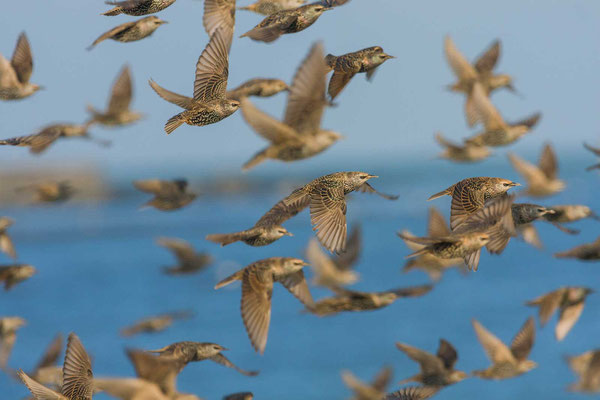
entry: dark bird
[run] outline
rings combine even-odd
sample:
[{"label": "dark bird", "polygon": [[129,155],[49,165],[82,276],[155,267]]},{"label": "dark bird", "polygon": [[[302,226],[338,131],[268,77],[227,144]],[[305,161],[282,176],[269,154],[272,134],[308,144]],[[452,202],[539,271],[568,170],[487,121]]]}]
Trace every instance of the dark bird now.
[{"label": "dark bird", "polygon": [[34,203],[58,203],[66,201],[72,197],[75,191],[69,183],[65,181],[54,182],[54,180],[42,183],[29,185],[17,188],[17,191],[29,190],[35,192]]},{"label": "dark bird", "polygon": [[[532,223],[537,220],[545,218],[555,212],[553,210],[536,204],[524,203],[514,203],[512,206],[512,216],[515,227],[518,233],[522,237],[524,241],[538,248],[544,247],[543,246],[536,229]],[[558,225],[556,226],[562,229],[568,229]]]},{"label": "dark bird", "polygon": [[437,132],[434,139],[445,149],[439,156],[441,158],[457,162],[467,162],[465,163],[477,162],[485,159],[491,155],[490,149],[486,146],[482,146],[465,143],[461,145],[452,142],[444,138],[441,133]]},{"label": "dark bird", "polygon": [[205,269],[213,262],[213,258],[208,253],[198,253],[189,242],[179,239],[162,237],[157,240],[157,243],[173,252],[177,259],[178,263],[177,265],[170,267],[166,267],[162,270],[169,275],[178,275],[195,273]]},{"label": "dark bird", "polygon": [[188,184],[187,180],[181,179],[171,181],[155,179],[150,179],[146,180],[137,180],[132,183],[139,190],[156,196],[141,207],[153,207],[159,210],[166,211],[172,211],[184,207],[196,199],[197,195],[187,191]]},{"label": "dark bird", "polygon": [[555,253],[554,256],[558,258],[575,258],[584,261],[596,261],[600,260],[600,236],[594,242],[585,244],[578,246],[566,251]]},{"label": "dark bird", "polygon": [[454,369],[454,365],[458,359],[458,354],[454,347],[446,340],[441,338],[436,356],[430,353],[403,343],[396,343],[397,347],[413,360],[420,364],[421,372],[416,375],[401,381],[400,384],[412,382],[419,382],[426,386],[441,387],[453,384],[461,381],[469,377],[465,372]]},{"label": "dark bird", "polygon": [[384,367],[377,375],[372,383],[366,384],[361,381],[357,378],[349,371],[342,371],[342,379],[347,387],[351,389],[354,393],[352,400],[380,400],[386,395],[386,389],[389,385],[392,378],[392,369],[389,367]]},{"label": "dark bird", "polygon": [[328,66],[334,72],[329,82],[328,89],[328,93],[333,101],[357,73],[366,73],[366,79],[371,80],[378,67],[386,61],[396,57],[386,54],[380,46],[375,46],[339,56],[328,54],[325,59]]},{"label": "dark bird", "polygon": [[555,331],[556,340],[560,341],[563,340],[579,318],[583,310],[586,297],[594,291],[585,287],[563,287],[556,290],[552,291],[526,303],[527,305],[539,307],[539,316],[541,325],[544,326],[556,311],[560,309],[559,319]]},{"label": "dark bird", "polygon": [[526,161],[511,153],[508,156],[511,163],[518,173],[524,177],[527,182],[527,186],[524,193],[533,197],[544,197],[553,195],[565,189],[566,183],[558,178],[558,162],[555,152],[550,144],[546,144],[543,149],[537,166]]},{"label": "dark bird", "polygon": [[415,386],[411,387],[406,387],[392,393],[387,394],[384,398],[384,400],[426,400],[430,398],[438,392],[439,388],[435,387],[419,386]]},{"label": "dark bird", "polygon": [[486,329],[476,320],[472,321],[475,331],[480,342],[492,364],[488,369],[484,370],[474,371],[473,374],[485,379],[502,379],[511,378],[527,372],[537,367],[536,363],[527,359],[535,341],[535,324],[533,318],[530,317],[525,323],[515,337],[509,348],[499,339]]},{"label": "dark bird", "polygon": [[279,79],[259,78],[255,78],[245,82],[233,89],[227,91],[225,97],[229,99],[240,100],[245,97],[255,96],[256,97],[269,97],[289,89],[288,85],[283,81]]},{"label": "dark bird", "polygon": [[[600,148],[596,148],[584,143],[584,147],[599,157],[600,157]],[[596,169],[600,169],[600,163],[599,163],[586,168],[587,171],[590,171]]]},{"label": "dark bird", "polygon": [[37,272],[36,268],[28,264],[14,264],[12,265],[0,265],[0,282],[4,282],[4,290],[10,290],[14,286],[30,278]]},{"label": "dark bird", "polygon": [[[217,29],[222,29],[225,37],[232,38],[235,24],[235,20],[236,0],[204,0],[204,6],[203,23],[205,30],[210,38],[215,33]],[[229,42],[229,48],[231,45],[231,39]]]},{"label": "dark bird", "polygon": [[289,92],[285,116],[282,122],[275,119],[259,110],[246,98],[241,99],[242,114],[246,122],[261,136],[270,142],[269,146],[255,155],[249,161],[244,164],[243,169],[247,170],[268,159],[276,159],[289,162],[309,158],[322,152],[343,137],[336,132],[321,129],[321,121],[327,102],[325,98],[325,88],[326,80],[325,76],[326,66],[323,60],[323,49],[321,44],[316,44],[299,67]]},{"label": "dark bird", "polygon": [[165,126],[165,131],[169,134],[184,123],[195,126],[202,126],[218,122],[234,113],[240,106],[239,102],[225,97],[229,72],[228,65],[228,52],[232,37],[227,35],[223,29],[219,28],[210,38],[209,42],[199,58],[196,67],[193,98],[186,97],[167,90],[161,87],[152,80],[148,81],[150,85],[159,96],[165,100],[181,107],[186,110],[169,119]]},{"label": "dark bird", "polygon": [[239,9],[244,10],[253,11],[253,12],[267,16],[275,13],[280,11],[287,10],[295,9],[305,4],[307,0],[257,0],[256,2],[244,7],[239,7]]},{"label": "dark bird", "polygon": [[121,14],[125,14],[133,16],[141,16],[156,13],[172,5],[177,0],[126,0],[124,1],[106,1],[106,4],[115,6],[114,8],[102,14],[106,16],[115,16]]},{"label": "dark bird", "polygon": [[19,100],[30,96],[42,88],[40,85],[30,83],[29,81],[33,71],[33,58],[29,42],[24,31],[19,37],[10,62],[0,54],[0,99],[5,100]]},{"label": "dark bird", "polygon": [[17,258],[16,252],[12,241],[10,237],[7,232],[8,228],[13,225],[14,221],[13,219],[6,217],[0,217],[0,250],[13,259]]},{"label": "dark bird", "polygon": [[109,39],[124,43],[138,41],[143,39],[153,34],[156,29],[161,25],[168,22],[164,21],[155,16],[150,16],[135,21],[124,23],[113,28],[99,36],[86,50],[91,50],[99,43],[107,39]]},{"label": "dark bird", "polygon": [[255,398],[254,397],[253,393],[249,392],[239,392],[241,393],[236,393],[224,396],[222,400],[252,400]]},{"label": "dark bird", "polygon": [[295,258],[273,257],[252,263],[221,281],[216,285],[215,289],[221,288],[238,280],[242,282],[241,313],[244,324],[252,345],[257,352],[263,354],[266,347],[271,313],[271,300],[274,282],[279,282],[307,307],[311,307],[314,303],[304,276],[303,267],[307,265],[303,260]]},{"label": "dark bird", "polygon": [[154,333],[163,331],[172,325],[175,321],[180,320],[188,319],[192,317],[193,313],[186,311],[175,311],[161,314],[145,318],[139,321],[134,324],[121,329],[120,333],[122,336],[129,337],[142,333]]},{"label": "dark bird", "polygon": [[274,41],[284,34],[297,33],[309,27],[326,11],[332,9],[317,3],[312,3],[293,9],[279,11],[269,15],[255,27],[240,37],[248,37],[254,40],[269,43]]},{"label": "dark bird", "polygon": [[579,377],[579,381],[569,386],[570,391],[589,393],[596,393],[600,392],[600,350],[592,350],[576,356],[569,356],[565,358],[570,367]]},{"label": "dark bird", "polygon": [[6,370],[11,353],[17,338],[17,330],[26,325],[26,321],[20,317],[12,316],[14,317],[4,317],[0,318],[0,369]]},{"label": "dark bird", "polygon": [[43,400],[49,399],[62,400],[91,400],[94,389],[93,382],[93,376],[90,358],[78,337],[72,332],[68,338],[67,346],[63,368],[63,383],[60,394],[46,387],[29,377],[26,373],[21,370],[18,373],[19,377],[27,387],[36,399]]}]

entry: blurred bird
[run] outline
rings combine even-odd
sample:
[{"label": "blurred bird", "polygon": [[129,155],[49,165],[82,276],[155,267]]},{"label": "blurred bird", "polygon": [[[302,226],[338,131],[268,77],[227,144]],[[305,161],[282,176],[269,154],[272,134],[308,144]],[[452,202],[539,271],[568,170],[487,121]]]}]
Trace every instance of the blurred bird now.
[{"label": "blurred bird", "polygon": [[213,258],[208,253],[198,253],[189,242],[179,239],[162,237],[157,240],[157,243],[173,252],[177,259],[178,263],[176,266],[166,267],[162,270],[169,275],[178,275],[196,273],[208,267],[213,262]]},{"label": "blurred bird", "polygon": [[161,87],[152,80],[148,81],[150,85],[161,98],[185,109],[186,110],[169,119],[165,126],[165,130],[168,135],[184,123],[195,126],[202,126],[218,122],[234,113],[239,107],[239,101],[225,98],[229,73],[228,66],[228,51],[232,39],[231,35],[227,35],[224,29],[218,28],[210,38],[209,42],[199,58],[196,67],[193,98],[186,97],[167,90]]},{"label": "blurred bird", "polygon": [[129,337],[142,333],[154,333],[163,331],[172,325],[175,321],[180,320],[188,319],[192,317],[193,313],[189,311],[176,311],[161,314],[145,318],[132,325],[123,328],[120,332],[122,336]]},{"label": "blurred bird", "polygon": [[8,228],[13,225],[14,221],[13,219],[6,217],[0,217],[0,250],[15,260],[17,257],[16,252],[12,241],[10,237],[7,232]]},{"label": "blurred bird", "polygon": [[279,11],[269,15],[255,27],[240,37],[248,37],[254,40],[269,43],[274,41],[284,34],[297,33],[309,27],[326,11],[332,9],[317,3],[312,3],[293,9]]},{"label": "blurred bird", "polygon": [[488,369],[484,370],[474,371],[473,374],[485,379],[502,379],[511,378],[527,372],[537,367],[536,363],[527,359],[535,340],[535,326],[533,318],[530,317],[522,327],[513,340],[509,349],[503,342],[482,326],[477,320],[473,320],[472,323],[478,338],[492,364]]},{"label": "blurred bird", "polygon": [[399,298],[412,297],[419,297],[429,292],[434,287],[431,285],[422,285],[403,288],[398,288],[380,292],[362,292],[339,288],[332,288],[336,296],[322,299],[318,301],[311,306],[307,306],[306,310],[318,316],[328,316],[343,312],[357,312],[375,310],[386,307],[393,303]]},{"label": "blurred bird", "polygon": [[367,80],[371,80],[375,73],[377,68],[386,61],[396,57],[386,54],[380,46],[375,46],[339,56],[329,54],[325,57],[325,61],[328,67],[334,72],[329,82],[328,89],[328,93],[332,101],[334,100],[349,82],[357,73],[366,73]]},{"label": "blurred bird", "polygon": [[544,197],[553,195],[563,190],[566,185],[564,181],[558,179],[558,162],[551,144],[546,144],[543,149],[537,166],[523,160],[510,152],[508,156],[511,163],[518,173],[524,177],[527,182],[527,186],[524,192],[527,195],[535,197]]},{"label": "blurred bird", "polygon": [[102,14],[106,16],[115,16],[123,13],[132,16],[141,16],[156,13],[172,5],[177,0],[126,0],[122,1],[106,1],[106,4],[114,5],[114,8]]},{"label": "blurred bird", "polygon": [[579,381],[569,386],[570,391],[589,393],[596,393],[600,392],[600,350],[592,350],[576,356],[569,356],[565,358],[570,367],[579,377]]},{"label": "blurred bird", "polygon": [[28,374],[31,378],[45,386],[55,383],[53,379],[49,382],[48,377],[48,372],[57,368],[59,368],[61,377],[60,379],[62,383],[62,368],[57,366],[56,365],[62,352],[63,342],[63,334],[58,333],[53,339],[47,347],[36,365]]},{"label": "blurred bird", "polygon": [[550,207],[552,213],[544,214],[544,219],[558,227],[560,229],[569,233],[578,233],[579,231],[570,229],[563,226],[562,224],[573,222],[587,218],[591,218],[600,221],[600,216],[599,216],[587,206],[583,205],[559,205]]},{"label": "blurred bird", "polygon": [[14,316],[12,317],[4,317],[0,318],[0,369],[7,371],[8,361],[17,338],[17,331],[27,323],[23,318]]},{"label": "blurred bird", "polygon": [[30,96],[42,88],[40,85],[30,83],[29,81],[33,70],[33,61],[30,44],[24,31],[19,37],[10,62],[0,54],[0,100],[19,100]]},{"label": "blurred bird", "polygon": [[[408,272],[413,269],[421,269],[428,274],[433,281],[439,281],[446,270],[455,266],[459,267],[465,273],[465,266],[462,258],[446,259],[437,257],[428,252],[408,260],[403,268],[403,272]],[[438,210],[434,207],[430,207],[429,213],[427,237],[444,237],[452,234],[444,218]],[[405,244],[411,250],[417,252],[426,246],[411,241],[407,239],[403,239]],[[408,237],[416,237],[407,230],[403,230],[402,235]]]},{"label": "blurred bird", "polygon": [[274,282],[279,282],[299,300],[306,306],[311,307],[314,303],[304,276],[303,267],[309,265],[302,260],[295,258],[274,257],[257,261],[219,282],[214,289],[218,289],[238,280],[242,281],[241,315],[252,345],[257,352],[263,354],[266,347],[271,313],[271,300]]},{"label": "blurred bird", "polygon": [[69,183],[65,181],[56,182],[50,181],[28,185],[17,188],[17,191],[31,190],[35,192],[34,201],[36,203],[53,203],[64,202],[71,198],[75,191]]},{"label": "blurred bird", "polygon": [[253,400],[254,398],[253,393],[249,392],[239,392],[241,393],[236,393],[228,395],[223,397],[223,400]]},{"label": "blurred bird", "polygon": [[[94,388],[116,398],[124,400],[171,400],[171,398],[164,394],[158,385],[143,379],[133,378],[94,378],[93,382]],[[173,399],[177,398],[175,395]]]},{"label": "blurred bird", "polygon": [[184,207],[196,199],[197,195],[193,193],[187,192],[188,182],[184,179],[171,180],[171,181],[155,179],[150,179],[146,180],[138,180],[133,182],[133,185],[139,190],[144,192],[153,194],[155,197],[143,205],[142,208],[151,206],[159,210],[166,211],[172,211]]},{"label": "blurred bird", "polygon": [[334,257],[330,257],[321,250],[319,243],[314,237],[310,240],[306,250],[306,256],[312,268],[314,275],[312,283],[315,285],[331,288],[339,287],[349,285],[356,282],[359,277],[358,273],[352,270],[353,266],[357,261],[360,256],[361,250],[361,231],[360,226],[355,226],[351,232],[345,252]]},{"label": "blurred bird", "polygon": [[267,16],[275,13],[280,11],[287,10],[295,9],[301,6],[306,3],[306,0],[257,0],[256,2],[244,7],[239,7],[240,10],[246,10],[250,11]]},{"label": "blurred bird", "polygon": [[46,387],[29,377],[26,373],[21,370],[18,373],[19,377],[27,387],[36,399],[75,400],[91,400],[94,389],[93,382],[93,376],[90,358],[78,337],[72,332],[68,338],[67,346],[63,368],[63,383],[60,394]]},{"label": "blurred bird", "polygon": [[262,97],[269,97],[284,91],[288,91],[289,89],[287,85],[284,81],[278,79],[256,78],[245,82],[233,89],[226,92],[226,98],[240,101],[242,98],[251,96]]},{"label": "blurred bird", "polygon": [[576,258],[583,261],[600,261],[600,236],[594,242],[585,244],[578,246],[566,251],[555,253],[554,256],[558,258]]},{"label": "blurred bird", "polygon": [[560,310],[559,320],[555,330],[556,339],[559,341],[563,340],[579,318],[583,310],[586,297],[594,291],[585,287],[563,287],[556,290],[552,291],[526,303],[527,305],[539,307],[539,316],[541,325],[544,326],[556,311]]},{"label": "blurred bird", "polygon": [[392,393],[387,394],[384,400],[426,400],[430,398],[438,392],[439,388],[435,387],[419,386],[415,386],[413,387],[406,387]]},{"label": "blurred bird", "polygon": [[491,155],[491,152],[489,148],[485,146],[481,146],[464,143],[462,146],[449,141],[443,137],[441,133],[437,132],[435,138],[439,145],[443,147],[444,151],[438,157],[458,162],[477,162],[485,159]]},{"label": "blurred bird", "polygon": [[155,16],[150,16],[135,21],[124,23],[115,27],[99,36],[86,50],[91,50],[99,43],[107,39],[109,39],[124,43],[138,41],[152,35],[157,28],[168,21],[164,21]]},{"label": "blurred bird", "polygon": [[543,246],[536,229],[531,222],[544,218],[545,218],[554,213],[554,210],[536,204],[522,203],[514,203],[511,208],[513,221],[518,234],[522,237],[524,241],[538,248],[542,248]]},{"label": "blurred bird", "polygon": [[[204,0],[203,26],[209,37],[213,35],[217,29],[222,29],[225,37],[232,38],[235,24],[235,20],[236,0]],[[231,39],[228,45],[228,52],[231,45]]]},{"label": "blurred bird", "polygon": [[7,291],[17,284],[22,282],[30,278],[37,272],[36,268],[28,264],[15,264],[11,265],[0,265],[0,282],[4,282],[4,289]]},{"label": "blurred bird", "polygon": [[383,367],[377,375],[371,384],[365,384],[357,378],[349,371],[342,371],[342,379],[347,387],[351,389],[354,393],[354,394],[351,400],[380,400],[386,395],[386,389],[392,378],[392,369],[389,367]]},{"label": "blurred bird", "polygon": [[325,76],[326,66],[323,60],[323,49],[321,44],[315,44],[297,71],[289,92],[285,116],[282,123],[259,110],[246,98],[241,99],[242,114],[246,122],[261,136],[270,142],[269,146],[255,155],[243,165],[243,170],[247,170],[268,159],[276,159],[289,162],[311,157],[322,152],[343,137],[336,132],[320,129],[321,121],[327,102],[325,98],[325,88],[326,80]]},{"label": "blurred bird", "polygon": [[130,124],[142,118],[142,114],[130,110],[130,106],[133,92],[131,74],[128,66],[124,66],[119,75],[112,88],[111,95],[107,110],[103,112],[96,110],[90,105],[87,107],[92,116],[88,123],[98,123],[105,126],[120,126]]},{"label": "blurred bird", "polygon": [[[596,155],[600,157],[600,148],[596,148],[584,143],[584,147]],[[599,163],[586,168],[587,171],[590,171],[596,169],[600,169],[600,163]]]},{"label": "blurred bird", "polygon": [[430,353],[403,343],[396,343],[396,346],[409,357],[420,364],[421,372],[416,375],[401,381],[400,384],[412,382],[419,382],[426,386],[441,387],[453,384],[461,381],[469,377],[465,372],[453,369],[458,358],[458,354],[454,347],[446,340],[440,339],[438,350],[436,356]]}]

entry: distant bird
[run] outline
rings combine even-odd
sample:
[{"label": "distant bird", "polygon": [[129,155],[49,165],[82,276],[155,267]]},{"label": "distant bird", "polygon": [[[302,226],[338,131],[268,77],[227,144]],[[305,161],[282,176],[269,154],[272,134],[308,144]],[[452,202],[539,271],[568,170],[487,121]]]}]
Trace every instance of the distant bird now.
[{"label": "distant bird", "polygon": [[241,315],[252,345],[257,352],[263,354],[266,347],[271,313],[271,300],[274,282],[279,282],[299,300],[306,306],[311,307],[314,303],[304,276],[303,267],[307,265],[303,260],[295,258],[274,257],[257,261],[219,282],[214,289],[218,289],[238,280],[242,281]]},{"label": "distant bird", "polygon": [[392,369],[389,367],[383,367],[377,375],[371,384],[365,384],[357,378],[349,371],[342,371],[342,379],[347,387],[348,387],[355,393],[351,400],[380,400],[386,395],[386,389],[389,385],[392,378]]},{"label": "distant bird", "polygon": [[14,286],[30,278],[37,272],[36,268],[28,264],[14,264],[12,265],[0,265],[0,282],[4,282],[4,290],[10,290]]},{"label": "distant bird", "polygon": [[19,377],[35,397],[37,399],[75,400],[91,400],[94,389],[93,382],[93,376],[90,358],[77,335],[71,333],[68,338],[67,346],[63,368],[63,383],[60,394],[46,387],[29,377],[26,373],[21,370],[18,373]]},{"label": "distant bird", "polygon": [[411,297],[419,297],[431,291],[433,287],[432,285],[423,285],[394,289],[378,292],[362,292],[339,288],[332,288],[337,296],[324,298],[316,302],[311,306],[307,306],[306,310],[318,316],[328,316],[343,312],[358,312],[374,310],[386,307],[390,305],[400,298]]},{"label": "distant bird", "polygon": [[11,353],[17,338],[17,331],[26,324],[26,321],[20,317],[12,316],[14,317],[4,317],[0,318],[0,369],[6,370]]},{"label": "distant bird", "polygon": [[444,339],[440,339],[438,350],[436,355],[403,343],[396,343],[396,346],[410,358],[420,364],[421,372],[416,375],[401,381],[400,384],[412,382],[419,382],[426,386],[441,387],[453,384],[461,381],[467,378],[469,375],[462,371],[454,369],[454,365],[458,359],[458,353],[450,343]]},{"label": "distant bird", "polygon": [[594,290],[584,287],[563,287],[556,290],[552,291],[526,303],[527,305],[539,307],[539,316],[542,327],[545,325],[556,311],[560,310],[559,320],[555,330],[556,339],[559,341],[563,340],[579,318],[583,310],[586,297]]},{"label": "distant bird", "polygon": [[160,314],[142,319],[134,324],[123,328],[120,332],[122,336],[128,337],[143,333],[153,333],[160,332],[165,330],[178,320],[188,319],[192,317],[193,313],[186,311],[177,311]]},{"label": "distant bird", "polygon": [[328,86],[328,94],[333,101],[357,73],[366,73],[366,79],[371,80],[378,67],[386,61],[395,57],[385,53],[383,49],[379,46],[375,46],[339,56],[335,56],[331,54],[326,55],[325,61],[330,69],[334,71]]},{"label": "distant bird", "polygon": [[212,257],[206,253],[198,253],[189,242],[179,239],[162,237],[157,240],[157,243],[173,252],[177,259],[178,263],[177,265],[170,267],[166,267],[162,270],[169,275],[179,275],[196,273],[208,267],[213,261]]},{"label": "distant bird", "polygon": [[241,393],[236,393],[224,396],[222,400],[253,400],[254,398],[253,393],[249,392],[239,392]]},{"label": "distant bird", "polygon": [[[158,385],[152,382],[147,381],[143,379],[133,378],[94,378],[93,382],[94,388],[116,398],[124,400],[146,400],[171,400],[168,396],[163,393]],[[175,400],[177,397],[173,397]]]},{"label": "distant bird", "polygon": [[359,276],[352,268],[360,256],[361,250],[361,231],[360,226],[355,226],[350,235],[345,252],[334,257],[330,257],[321,250],[318,240],[314,238],[310,240],[306,250],[306,256],[311,266],[314,273],[313,285],[322,286],[332,288],[345,286],[354,283],[358,280]]},{"label": "distant bird", "polygon": [[19,37],[10,62],[0,54],[0,100],[19,100],[30,96],[42,88],[40,85],[30,83],[29,81],[33,70],[33,58],[29,42],[24,31]]},{"label": "distant bird", "polygon": [[124,43],[138,41],[143,39],[152,35],[157,28],[161,25],[166,23],[168,23],[155,16],[150,16],[135,21],[124,23],[113,28],[99,36],[86,50],[91,50],[99,43],[107,39],[109,39]]},{"label": "distant bird", "polygon": [[568,356],[566,359],[570,367],[579,377],[579,381],[569,386],[570,391],[590,393],[596,393],[600,392],[600,350],[592,350],[576,356]]},{"label": "distant bird", "polygon": [[0,217],[0,250],[6,254],[10,257],[16,259],[17,257],[15,248],[11,239],[7,232],[8,228],[13,225],[14,221],[13,219],[6,217]]},{"label": "distant bird", "polygon": [[123,13],[132,16],[141,16],[156,13],[172,5],[177,0],[126,0],[122,1],[106,1],[106,4],[114,5],[114,8],[102,14],[106,16],[115,16]]},{"label": "distant bird", "polygon": [[513,340],[509,349],[503,342],[486,329],[476,320],[472,321],[475,331],[480,342],[492,364],[488,369],[484,370],[474,371],[473,374],[485,379],[505,379],[514,377],[527,372],[537,367],[536,363],[527,359],[535,340],[535,324],[533,318],[530,317],[522,327]]},{"label": "distant bird", "polygon": [[524,193],[530,196],[537,197],[544,197],[553,195],[563,190],[566,186],[565,182],[558,178],[558,161],[551,145],[546,143],[542,151],[538,166],[532,164],[523,160],[511,152],[508,156],[513,166],[519,174],[523,176],[527,182],[527,186]]},{"label": "distant bird", "polygon": [[248,37],[254,40],[269,43],[274,41],[284,34],[297,33],[309,27],[326,11],[332,9],[317,3],[312,3],[293,9],[279,11],[269,15],[255,27],[240,37]]},{"label": "distant bird", "polygon": [[583,261],[600,261],[600,236],[594,242],[585,244],[578,246],[566,251],[555,253],[554,256],[558,258],[576,258]]},{"label": "distant bird", "polygon": [[225,97],[229,99],[240,100],[244,97],[256,96],[257,97],[269,97],[284,91],[289,90],[288,85],[283,81],[279,79],[255,78],[245,82],[233,89],[227,91]]},{"label": "distant bird", "polygon": [[384,398],[384,400],[426,400],[430,398],[438,392],[439,388],[435,387],[419,386],[414,386],[412,387],[407,387],[388,394]]},{"label": "distant bird", "polygon": [[544,215],[545,220],[553,224],[562,230],[566,229],[569,233],[578,232],[564,227],[562,224],[569,223],[581,220],[581,219],[590,218],[600,221],[600,217],[592,210],[588,206],[582,205],[559,205],[548,208],[553,212]]},{"label": "distant bird", "polygon": [[31,190],[35,192],[34,201],[36,203],[57,203],[64,202],[70,199],[75,192],[74,188],[68,182],[64,181],[54,182],[56,181],[48,181],[37,184],[32,184],[17,188],[17,191]]},{"label": "distant bird", "polygon": [[[426,272],[433,281],[439,281],[446,270],[455,266],[460,268],[463,273],[466,269],[462,258],[446,259],[437,257],[428,252],[408,260],[403,268],[403,272],[408,272],[413,269],[421,269]],[[429,212],[427,235],[429,237],[443,237],[451,235],[450,229],[447,225],[445,220],[441,213],[434,207],[430,207]],[[411,241],[407,239],[403,239],[408,248],[413,251],[419,251],[426,246]],[[407,237],[414,237],[414,235],[405,229],[402,234]]]},{"label": "distant bird", "polygon": [[[235,24],[235,20],[236,0],[204,0],[203,25],[209,37],[213,35],[217,29],[222,29],[226,37],[233,37],[233,35]],[[231,45],[231,41],[229,41],[229,48]]]},{"label": "distant bird", "polygon": [[444,138],[441,133],[437,132],[435,138],[439,145],[443,147],[444,151],[438,156],[441,158],[457,162],[477,162],[485,159],[491,155],[490,149],[486,146],[473,145],[465,143],[461,145],[451,142]]},{"label": "distant bird", "polygon": [[473,126],[481,117],[475,109],[473,94],[473,88],[476,82],[482,85],[483,92],[486,96],[496,89],[505,87],[511,91],[515,91],[512,85],[512,79],[509,75],[503,74],[494,74],[493,70],[496,65],[500,55],[500,49],[501,45],[499,40],[494,41],[476,61],[473,65],[464,57],[456,47],[451,38],[447,36],[444,43],[444,47],[446,59],[458,81],[449,86],[449,90],[466,93],[467,97],[465,105],[465,113],[468,125]]},{"label": "distant bird", "polygon": [[[584,143],[584,147],[596,155],[600,157],[600,148],[596,148]],[[587,171],[590,171],[596,169],[600,169],[600,163],[599,163],[586,168]]]},{"label": "distant bird", "polygon": [[186,179],[169,180],[150,179],[146,180],[137,180],[132,183],[139,190],[156,196],[141,207],[147,207],[151,206],[162,211],[172,211],[184,207],[196,199],[197,195],[187,191],[188,183]]},{"label": "distant bird", "polygon": [[323,60],[323,48],[321,44],[315,44],[298,69],[289,92],[285,116],[282,122],[275,119],[259,110],[247,99],[241,99],[242,114],[246,122],[261,136],[270,142],[269,146],[255,155],[249,161],[244,164],[243,169],[247,170],[268,159],[275,159],[289,162],[308,158],[318,154],[327,149],[342,137],[339,133],[333,131],[321,129],[321,121],[327,102],[325,98],[326,73],[326,66]]},{"label": "distant bird", "polygon": [[165,100],[181,107],[186,110],[169,119],[165,126],[165,131],[169,134],[184,123],[195,126],[204,126],[218,122],[234,113],[240,106],[239,101],[225,98],[229,71],[228,66],[228,51],[232,38],[222,29],[217,29],[199,58],[196,67],[193,98],[186,97],[167,90],[161,87],[152,80],[148,81],[150,85],[159,96]]},{"label": "distant bird", "polygon": [[472,89],[472,99],[474,112],[483,123],[484,127],[484,131],[473,136],[465,140],[465,144],[483,146],[505,146],[513,143],[529,132],[535,127],[541,117],[541,113],[536,113],[524,119],[514,123],[507,123],[505,121],[486,95],[481,85],[477,82]]},{"label": "distant bird", "polygon": [[532,223],[537,220],[546,218],[554,213],[554,210],[536,204],[524,203],[514,203],[512,206],[512,216],[514,224],[518,234],[520,234],[525,242],[530,244],[538,248],[542,248],[543,246],[536,229]]},{"label": "distant bird", "polygon": [[428,201],[447,195],[452,197],[450,222],[451,230],[455,230],[459,226],[466,220],[469,215],[484,207],[486,201],[503,195],[510,189],[521,184],[505,179],[486,177],[476,177],[472,178],[466,178],[444,190],[429,197]]},{"label": "distant bird", "polygon": [[287,10],[295,9],[301,6],[306,3],[306,0],[258,0],[253,3],[247,6],[243,7],[239,7],[239,9],[244,10],[253,11],[253,12],[267,16],[275,13],[280,11]]}]

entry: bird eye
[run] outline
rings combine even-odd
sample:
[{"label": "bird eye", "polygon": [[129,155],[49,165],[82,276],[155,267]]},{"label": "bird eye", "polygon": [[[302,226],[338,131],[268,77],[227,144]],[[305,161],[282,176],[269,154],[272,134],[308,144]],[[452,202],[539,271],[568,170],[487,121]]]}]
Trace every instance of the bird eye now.
[{"label": "bird eye", "polygon": [[503,186],[506,187],[511,186],[507,183],[503,183]]},{"label": "bird eye", "polygon": [[366,175],[362,175],[358,177],[361,179],[366,179],[369,177]]},{"label": "bird eye", "polygon": [[217,346],[213,346],[213,349],[215,350],[219,350],[221,349]]},{"label": "bird eye", "polygon": [[536,210],[541,213],[545,211],[545,209],[539,208]]}]

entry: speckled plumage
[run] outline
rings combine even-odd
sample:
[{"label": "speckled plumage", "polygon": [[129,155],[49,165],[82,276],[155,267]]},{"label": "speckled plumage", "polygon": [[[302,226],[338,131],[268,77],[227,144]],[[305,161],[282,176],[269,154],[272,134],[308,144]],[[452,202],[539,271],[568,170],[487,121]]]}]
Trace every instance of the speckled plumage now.
[{"label": "speckled plumage", "polygon": [[156,13],[172,5],[177,0],[126,0],[122,1],[107,1],[106,4],[113,5],[116,7],[102,14],[106,16],[115,16],[120,14],[124,14],[134,16],[141,16]]},{"label": "speckled plumage", "polygon": [[137,41],[145,38],[153,34],[158,27],[166,22],[155,16],[150,16],[134,21],[125,23],[117,26],[99,36],[88,48],[89,51],[99,43],[107,39],[109,39],[123,43]]},{"label": "speckled plumage", "polygon": [[244,10],[252,11],[266,16],[273,14],[280,11],[287,10],[295,9],[305,4],[307,0],[257,0],[256,2],[244,7],[239,7],[239,9]]}]

